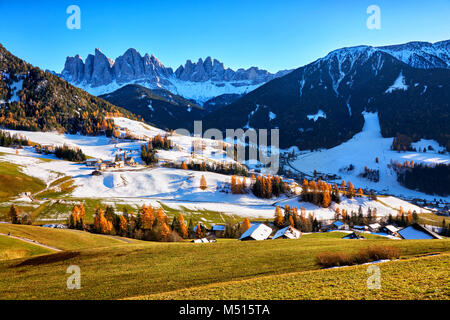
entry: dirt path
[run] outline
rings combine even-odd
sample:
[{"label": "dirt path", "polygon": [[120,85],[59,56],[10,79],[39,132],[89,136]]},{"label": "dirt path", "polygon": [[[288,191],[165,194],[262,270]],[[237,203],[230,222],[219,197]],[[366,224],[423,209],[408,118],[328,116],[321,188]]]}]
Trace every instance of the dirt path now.
[{"label": "dirt path", "polygon": [[21,237],[0,233],[0,235],[16,239],[29,243],[45,248],[59,252],[62,251],[61,249],[46,245],[40,243],[34,240],[29,239]]}]

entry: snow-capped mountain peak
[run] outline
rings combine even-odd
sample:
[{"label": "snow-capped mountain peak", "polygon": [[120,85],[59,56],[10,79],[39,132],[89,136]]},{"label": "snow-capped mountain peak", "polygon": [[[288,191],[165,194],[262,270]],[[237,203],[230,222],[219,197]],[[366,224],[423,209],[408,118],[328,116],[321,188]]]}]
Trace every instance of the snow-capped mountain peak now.
[{"label": "snow-capped mountain peak", "polygon": [[122,55],[114,60],[107,58],[99,49],[95,49],[95,55],[91,55],[83,62],[80,56],[68,57],[61,75],[67,81],[93,94],[98,95],[108,93],[130,83],[138,83],[149,88],[163,88],[190,99],[194,99],[201,103],[221,94],[243,94],[256,88],[260,85],[279,76],[284,75],[288,71],[283,71],[273,74],[255,67],[244,69],[233,70],[225,67],[223,63],[209,56],[205,59],[199,58],[197,62],[187,60],[184,66],[180,66],[174,73],[172,68],[166,66],[154,56],[147,53],[143,56],[134,48],[130,48]]}]

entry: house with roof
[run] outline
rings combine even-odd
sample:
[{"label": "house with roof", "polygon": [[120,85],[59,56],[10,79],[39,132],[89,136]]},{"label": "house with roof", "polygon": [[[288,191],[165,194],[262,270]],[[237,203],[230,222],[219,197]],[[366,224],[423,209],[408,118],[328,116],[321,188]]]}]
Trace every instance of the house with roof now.
[{"label": "house with roof", "polygon": [[368,225],[368,229],[372,232],[378,232],[380,230],[381,226],[379,223],[373,223]]},{"label": "house with roof", "polygon": [[418,239],[442,239],[442,237],[437,234],[436,233],[417,223],[415,223],[398,231],[398,233],[402,238],[407,240]]},{"label": "house with roof", "polygon": [[225,233],[226,227],[225,225],[213,225],[209,231],[217,237],[224,237]]},{"label": "house with roof", "polygon": [[300,238],[301,234],[301,232],[291,226],[288,226],[277,231],[273,237],[272,236],[272,240],[277,239],[296,239]]},{"label": "house with roof", "polygon": [[396,236],[398,231],[400,230],[396,227],[392,225],[387,225],[383,227],[384,231],[390,235]]},{"label": "house with roof", "polygon": [[362,232],[368,230],[368,227],[363,225],[355,225],[351,228],[360,232]]},{"label": "house with roof", "polygon": [[85,162],[86,166],[89,166],[94,167],[97,163],[101,163],[103,161],[100,159],[87,159]]},{"label": "house with roof", "polygon": [[253,224],[249,229],[245,231],[239,239],[240,240],[244,241],[249,240],[264,240],[268,238],[271,234],[272,232],[272,228],[262,223],[258,223],[260,224]]},{"label": "house with roof", "polygon": [[330,226],[330,229],[335,230],[348,230],[349,228],[350,227],[346,224],[338,220],[338,221],[333,222]]},{"label": "house with roof", "polygon": [[190,242],[197,243],[212,243],[217,241],[214,239],[202,238],[200,239],[195,239]]},{"label": "house with roof", "polygon": [[351,233],[341,238],[343,239],[365,239],[361,234],[357,232],[352,232],[354,233]]}]

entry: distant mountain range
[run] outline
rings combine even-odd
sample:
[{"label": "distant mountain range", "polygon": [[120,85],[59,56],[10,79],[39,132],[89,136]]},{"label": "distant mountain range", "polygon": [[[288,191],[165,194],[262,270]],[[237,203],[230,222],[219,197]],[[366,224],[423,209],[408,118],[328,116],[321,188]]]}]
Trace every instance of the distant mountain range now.
[{"label": "distant mountain range", "polygon": [[203,128],[219,128],[223,130],[227,128],[280,128],[280,147],[289,147],[295,145],[302,149],[332,147],[347,140],[361,130],[364,122],[362,114],[364,110],[378,112],[383,136],[391,137],[399,133],[405,134],[416,140],[422,138],[435,139],[450,151],[450,40],[433,43],[413,42],[401,45],[382,47],[361,46],[341,49],[330,52],[327,56],[263,85],[223,108],[206,115],[203,120]]},{"label": "distant mountain range", "polygon": [[246,69],[239,69],[235,71],[229,68],[225,68],[223,63],[208,56],[205,60],[200,59],[194,64],[190,59],[184,65],[177,68],[175,73],[171,67],[166,67],[153,55],[146,54],[142,57],[136,49],[130,48],[122,55],[114,60],[105,56],[99,49],[95,49],[95,55],[89,54],[84,62],[79,55],[72,57],[67,57],[64,68],[61,73],[61,77],[72,84],[81,88],[93,94],[98,95],[111,92],[127,84],[138,84],[151,89],[165,89],[189,99],[202,103],[221,94],[241,94],[251,91],[260,85],[277,77],[287,74],[289,71],[281,71],[275,74],[253,67]]}]

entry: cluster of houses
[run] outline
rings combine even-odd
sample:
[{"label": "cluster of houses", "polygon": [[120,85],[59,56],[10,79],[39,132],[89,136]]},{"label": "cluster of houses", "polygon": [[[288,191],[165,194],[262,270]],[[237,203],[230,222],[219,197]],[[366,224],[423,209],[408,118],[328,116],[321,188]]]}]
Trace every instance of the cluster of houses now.
[{"label": "cluster of houses", "polygon": [[[285,227],[278,230],[274,232],[273,228],[263,223],[259,222],[253,222],[250,227],[241,236],[239,240],[245,241],[249,240],[284,239],[296,239],[301,238],[302,232],[290,226]],[[216,242],[216,237],[223,237],[225,233],[226,227],[225,225],[213,225],[209,230],[209,236],[205,238],[199,239],[192,241],[196,243],[212,242]],[[195,226],[194,229],[195,232]]]},{"label": "cluster of houses", "polygon": [[[321,232],[328,232],[339,231],[347,233],[341,239],[365,239],[365,235],[370,234],[385,236],[392,239],[404,239],[408,240],[419,239],[443,239],[435,232],[425,226],[415,223],[409,226],[400,229],[393,225],[386,225],[382,226],[379,222],[367,225],[355,225],[351,228],[346,224],[340,221],[336,221],[331,224],[322,228]],[[277,230],[263,223],[257,222],[253,222],[248,230],[243,233],[239,239],[242,241],[253,240],[298,239],[302,236],[302,232],[291,226],[288,226]],[[216,237],[223,237],[225,233],[226,225],[213,225],[209,230],[209,236],[205,238],[193,240],[194,243],[216,242]]]},{"label": "cluster of houses", "polygon": [[94,167],[96,171],[103,171],[107,169],[108,168],[112,168],[117,169],[122,168],[126,166],[136,166],[137,164],[134,159],[133,157],[128,157],[124,159],[126,160],[120,160],[114,161],[110,160],[94,159],[87,159],[85,162],[86,166],[90,167]]},{"label": "cluster of houses", "polygon": [[383,226],[379,223],[375,223],[367,225],[355,225],[351,228],[346,224],[340,221],[334,221],[331,225],[324,227],[323,231],[352,231],[342,238],[345,239],[364,239],[364,233],[366,233],[383,236],[395,239],[405,239],[409,240],[416,239],[442,239],[442,237],[428,227],[415,223],[409,226],[400,229],[393,225],[388,224]]}]

